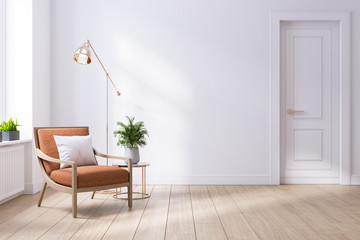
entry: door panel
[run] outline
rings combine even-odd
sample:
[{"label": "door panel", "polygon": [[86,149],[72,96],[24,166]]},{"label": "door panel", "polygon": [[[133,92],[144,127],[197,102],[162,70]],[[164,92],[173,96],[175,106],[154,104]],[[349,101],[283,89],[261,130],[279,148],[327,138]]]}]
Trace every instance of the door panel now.
[{"label": "door panel", "polygon": [[[288,42],[288,46],[294,50],[289,57],[293,57],[293,64],[294,68],[292,72],[293,74],[292,78],[294,86],[292,86],[294,91],[293,98],[294,103],[293,105],[295,109],[306,109],[307,111],[302,114],[294,115],[294,118],[322,118],[322,86],[323,88],[322,80],[323,58],[323,42],[321,37],[311,37],[317,33],[315,32],[306,38],[304,33],[293,31],[288,31],[289,37],[293,38],[293,42]],[[296,37],[297,34],[301,34],[302,37]]]},{"label": "door panel", "polygon": [[338,126],[339,120],[338,111],[339,91],[338,84],[339,80],[338,71],[339,42],[338,22],[312,22],[284,22],[281,26],[281,183],[310,183],[309,179],[315,183],[338,183],[339,171],[338,142]]},{"label": "door panel", "polygon": [[315,130],[294,130],[294,161],[322,161],[323,159],[323,130],[317,130],[313,129]]}]

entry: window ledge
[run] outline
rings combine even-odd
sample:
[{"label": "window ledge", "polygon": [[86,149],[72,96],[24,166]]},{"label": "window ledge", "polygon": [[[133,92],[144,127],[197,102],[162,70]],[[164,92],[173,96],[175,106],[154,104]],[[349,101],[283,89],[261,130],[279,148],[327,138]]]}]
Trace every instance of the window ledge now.
[{"label": "window ledge", "polygon": [[19,144],[28,143],[32,141],[32,139],[22,139],[20,140],[10,141],[6,141],[0,142],[0,147],[5,146],[14,145]]}]

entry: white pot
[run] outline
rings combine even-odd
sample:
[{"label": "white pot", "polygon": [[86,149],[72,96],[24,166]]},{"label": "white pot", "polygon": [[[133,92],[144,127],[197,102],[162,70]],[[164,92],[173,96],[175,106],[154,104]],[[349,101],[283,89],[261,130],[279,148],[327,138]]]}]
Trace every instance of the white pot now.
[{"label": "white pot", "polygon": [[132,163],[135,164],[136,164],[140,161],[139,150],[138,148],[126,148],[125,151],[125,157],[130,158],[132,159]]}]

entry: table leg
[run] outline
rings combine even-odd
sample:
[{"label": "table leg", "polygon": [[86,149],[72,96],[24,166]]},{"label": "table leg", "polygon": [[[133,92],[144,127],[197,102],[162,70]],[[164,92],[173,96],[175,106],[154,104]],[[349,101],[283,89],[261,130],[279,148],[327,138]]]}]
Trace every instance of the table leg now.
[{"label": "table leg", "polygon": [[144,178],[143,182],[144,186],[144,193],[146,193],[146,167],[144,167]]},{"label": "table leg", "polygon": [[144,193],[144,167],[142,167],[142,193]]},{"label": "table leg", "polygon": [[[146,166],[139,166],[142,170],[142,190],[138,192],[133,192],[133,193],[142,195],[140,196],[142,197],[138,197],[134,198],[133,196],[133,200],[145,199],[150,197],[150,193],[149,195],[146,191]],[[113,197],[117,199],[128,200],[128,198],[126,197],[121,197],[122,194],[127,194],[126,190],[125,192],[121,190],[121,186],[118,190],[116,187],[116,193]]]}]

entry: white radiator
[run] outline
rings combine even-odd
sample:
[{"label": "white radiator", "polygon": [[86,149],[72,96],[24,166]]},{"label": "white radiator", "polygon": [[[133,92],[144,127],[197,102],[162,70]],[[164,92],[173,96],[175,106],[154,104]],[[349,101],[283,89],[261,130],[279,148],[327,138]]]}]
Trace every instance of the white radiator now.
[{"label": "white radiator", "polygon": [[6,146],[0,147],[0,201],[15,195],[16,194],[22,192],[24,189],[24,145],[17,145],[15,146]]}]

